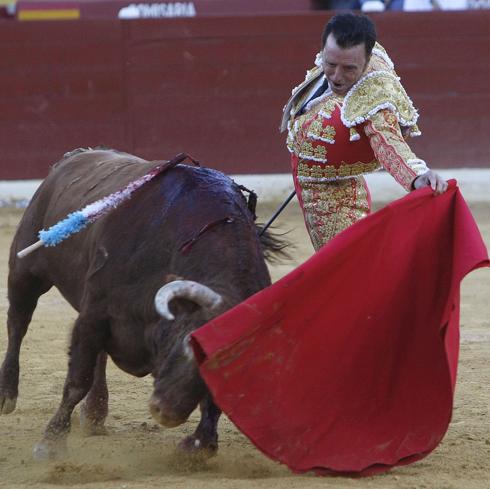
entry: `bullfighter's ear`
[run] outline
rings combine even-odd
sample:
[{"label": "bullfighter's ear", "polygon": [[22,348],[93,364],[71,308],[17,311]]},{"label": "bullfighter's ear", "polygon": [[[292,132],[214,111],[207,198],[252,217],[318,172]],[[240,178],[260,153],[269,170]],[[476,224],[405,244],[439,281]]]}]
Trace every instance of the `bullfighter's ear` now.
[{"label": "bullfighter's ear", "polygon": [[184,280],[184,277],[175,274],[169,273],[171,274],[167,274],[164,279],[164,283],[169,283],[173,281],[180,280]]}]

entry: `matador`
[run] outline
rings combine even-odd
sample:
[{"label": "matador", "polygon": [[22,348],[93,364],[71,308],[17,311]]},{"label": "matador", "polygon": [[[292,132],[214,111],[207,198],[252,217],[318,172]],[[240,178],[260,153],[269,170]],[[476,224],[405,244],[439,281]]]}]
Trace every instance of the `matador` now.
[{"label": "matador", "polygon": [[337,234],[368,214],[371,209],[370,193],[363,175],[384,168],[408,191],[428,185],[437,193],[445,192],[448,184],[412,152],[405,139],[420,134],[417,124],[418,113],[402,85],[391,60],[383,47],[377,42],[374,24],[365,16],[346,13],[334,16],[327,24],[322,36],[322,51],[317,55],[314,68],[307,71],[305,80],[292,90],[292,95],[284,109],[281,130],[288,130],[287,143],[291,156],[294,184],[313,246],[317,250]]}]

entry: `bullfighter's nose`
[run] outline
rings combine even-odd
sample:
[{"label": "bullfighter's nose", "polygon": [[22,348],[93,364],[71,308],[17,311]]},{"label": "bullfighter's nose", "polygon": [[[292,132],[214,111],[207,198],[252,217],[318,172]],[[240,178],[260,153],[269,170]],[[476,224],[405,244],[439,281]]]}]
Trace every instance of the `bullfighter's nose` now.
[{"label": "bullfighter's nose", "polygon": [[169,412],[168,408],[165,408],[162,402],[154,397],[152,397],[149,402],[149,408],[152,415],[155,420],[162,425],[166,427],[175,427],[180,425],[184,423],[187,419],[187,417],[183,418],[178,416],[174,413]]}]

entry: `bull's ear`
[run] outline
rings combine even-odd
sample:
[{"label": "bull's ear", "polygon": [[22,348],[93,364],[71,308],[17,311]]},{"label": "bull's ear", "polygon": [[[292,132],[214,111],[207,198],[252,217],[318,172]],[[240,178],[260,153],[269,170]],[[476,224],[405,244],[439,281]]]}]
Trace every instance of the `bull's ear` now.
[{"label": "bull's ear", "polygon": [[249,194],[247,200],[247,206],[252,215],[254,222],[257,218],[256,213],[257,199],[257,195],[255,191],[249,189],[242,185],[238,185],[239,189],[243,192],[247,192]]}]

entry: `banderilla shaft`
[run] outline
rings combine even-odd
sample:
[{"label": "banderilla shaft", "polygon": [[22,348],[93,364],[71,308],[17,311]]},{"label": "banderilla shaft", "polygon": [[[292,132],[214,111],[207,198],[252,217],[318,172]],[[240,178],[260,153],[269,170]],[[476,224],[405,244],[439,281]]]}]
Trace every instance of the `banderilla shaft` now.
[{"label": "banderilla shaft", "polygon": [[296,194],[296,190],[293,190],[292,192],[276,211],[274,214],[265,225],[262,229],[259,234],[261,237],[264,233],[284,209]]}]

